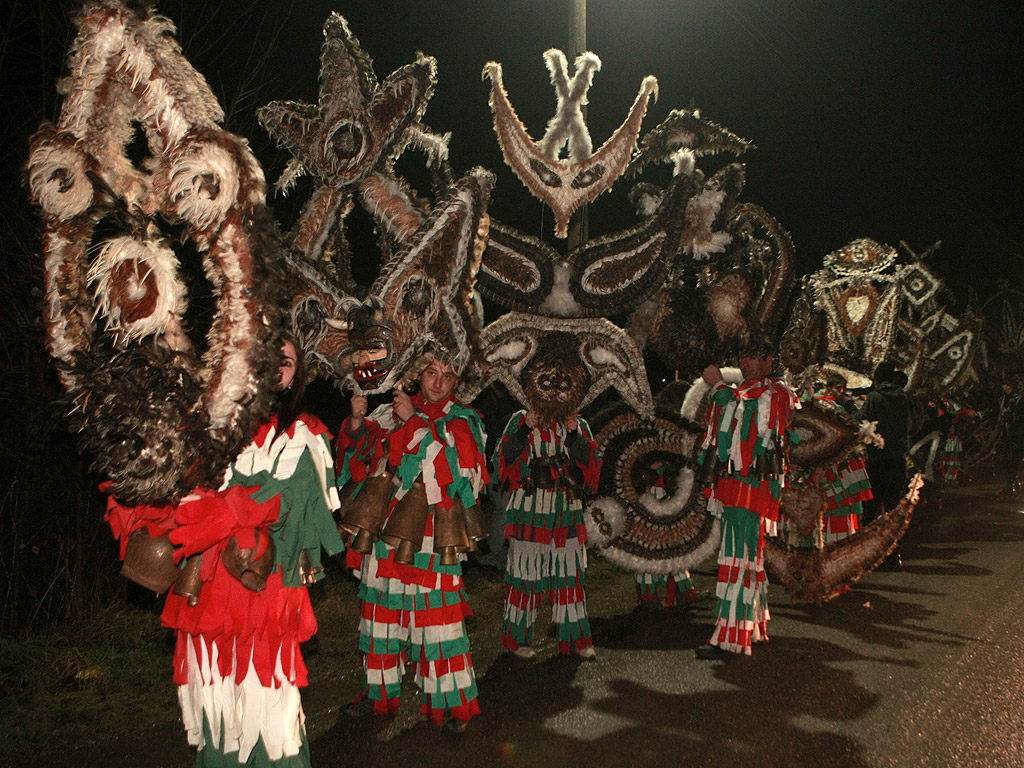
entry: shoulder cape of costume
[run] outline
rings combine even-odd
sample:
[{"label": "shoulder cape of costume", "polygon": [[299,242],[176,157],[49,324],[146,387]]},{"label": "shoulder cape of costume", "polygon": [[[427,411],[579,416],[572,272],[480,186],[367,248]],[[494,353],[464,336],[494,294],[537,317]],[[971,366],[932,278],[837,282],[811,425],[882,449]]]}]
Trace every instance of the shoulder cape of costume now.
[{"label": "shoulder cape of costume", "polygon": [[[767,377],[744,383],[737,388],[721,382],[711,388],[706,418],[707,428],[702,445],[701,463],[707,460],[708,452],[715,451],[717,458],[728,470],[718,481],[712,495],[725,506],[751,508],[780,498],[793,411],[800,406],[795,392],[778,378]],[[755,457],[777,453],[780,459],[781,474],[764,484],[754,474]]]}]

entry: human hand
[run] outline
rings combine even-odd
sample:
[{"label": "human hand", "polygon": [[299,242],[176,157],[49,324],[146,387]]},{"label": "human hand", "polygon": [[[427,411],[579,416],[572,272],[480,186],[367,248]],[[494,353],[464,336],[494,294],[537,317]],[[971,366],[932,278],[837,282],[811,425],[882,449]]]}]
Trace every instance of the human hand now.
[{"label": "human hand", "polygon": [[410,396],[399,386],[394,390],[393,405],[393,409],[395,414],[403,423],[413,416],[415,412],[415,407]]},{"label": "human hand", "polygon": [[525,416],[525,422],[527,426],[531,429],[535,429],[539,427],[540,421],[539,417],[536,413],[532,411],[528,411]]},{"label": "human hand", "polygon": [[351,409],[350,424],[352,429],[358,429],[367,413],[368,409],[368,398],[364,395],[353,395],[350,399],[350,411]]},{"label": "human hand", "polygon": [[577,414],[572,414],[566,419],[565,424],[566,428],[568,432],[575,432],[579,425],[579,419]]},{"label": "human hand", "polygon": [[717,365],[712,363],[707,366],[702,373],[702,378],[709,386],[713,386],[723,381],[724,380],[720,369]]}]

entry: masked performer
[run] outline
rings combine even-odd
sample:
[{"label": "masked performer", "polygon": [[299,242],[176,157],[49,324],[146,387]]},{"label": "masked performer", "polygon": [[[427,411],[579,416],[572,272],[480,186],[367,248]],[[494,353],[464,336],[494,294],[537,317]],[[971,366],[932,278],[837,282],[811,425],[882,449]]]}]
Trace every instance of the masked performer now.
[{"label": "masked performer", "polygon": [[[824,545],[850,536],[859,529],[863,502],[872,498],[871,484],[867,474],[865,460],[859,452],[840,463],[819,470],[828,501],[828,506],[823,518],[823,530],[820,544]],[[846,396],[846,379],[840,374],[832,372],[827,379],[825,389],[814,397],[820,402],[847,412],[853,408]]]},{"label": "masked performer", "polygon": [[471,613],[466,600],[460,561],[440,540],[441,533],[475,506],[480,490],[489,479],[483,452],[486,438],[480,414],[453,397],[459,378],[450,366],[434,359],[419,376],[420,390],[413,397],[398,388],[393,399],[366,418],[366,400],[360,396],[352,397],[352,415],[343,423],[338,445],[339,481],[348,484],[342,494],[344,505],[380,506],[384,522],[379,539],[370,543],[363,558],[350,551],[349,564],[359,568],[361,612],[359,646],[363,656],[364,690],[350,706],[349,713],[395,714],[399,707],[401,682],[407,662],[413,662],[416,686],[422,691],[421,711],[435,723],[460,732],[480,709],[464,618]]},{"label": "masked performer", "polygon": [[596,492],[601,465],[589,425],[574,412],[585,388],[586,370],[577,365],[569,365],[561,358],[559,344],[549,344],[538,353],[523,372],[531,408],[513,413],[495,451],[498,479],[510,494],[507,508],[505,534],[509,544],[506,578],[502,644],[523,659],[535,660],[534,623],[539,605],[546,596],[552,604],[552,620],[557,628],[559,654],[575,652],[585,660],[596,659],[585,602],[586,530],[583,513],[583,494]]},{"label": "masked performer", "polygon": [[[198,747],[197,766],[310,766],[299,688],[308,683],[299,644],[311,638],[317,628],[306,586],[322,578],[321,549],[332,555],[343,548],[331,511],[338,506],[330,437],[324,425],[313,416],[297,412],[305,381],[303,362],[291,341],[284,343],[277,414],[264,424],[231,465],[224,485],[217,491],[199,490],[170,507],[125,507],[110,499],[107,519],[122,542],[122,552],[134,549],[133,534],[147,539],[166,533],[182,566],[162,614],[163,623],[177,631],[174,674],[189,742]],[[133,557],[126,557],[126,570],[133,568]]]},{"label": "masked performer", "polygon": [[956,485],[959,481],[962,472],[963,436],[967,430],[970,423],[977,418],[977,413],[967,405],[951,398],[941,398],[940,414],[948,414],[950,418],[943,445],[938,460],[943,482],[947,485]]},{"label": "masked performer", "polygon": [[794,409],[799,406],[796,394],[782,381],[770,376],[772,359],[766,346],[759,346],[742,354],[739,367],[744,381],[739,387],[727,386],[717,365],[709,365],[701,375],[710,388],[708,417],[701,461],[717,478],[708,492],[708,510],[721,517],[722,526],[717,589],[716,623],[709,642],[695,649],[698,657],[706,659],[728,658],[731,653],[751,654],[751,643],[768,640],[767,578],[764,568],[764,537],[777,532],[780,495],[784,479],[788,431]]}]

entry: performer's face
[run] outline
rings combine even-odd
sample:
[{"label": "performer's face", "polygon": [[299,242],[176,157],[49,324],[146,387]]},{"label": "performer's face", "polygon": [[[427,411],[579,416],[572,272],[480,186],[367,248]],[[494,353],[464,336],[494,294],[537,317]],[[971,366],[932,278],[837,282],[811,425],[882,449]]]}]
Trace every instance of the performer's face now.
[{"label": "performer's face", "polygon": [[459,381],[459,377],[454,373],[450,365],[446,365],[434,360],[423,372],[420,377],[421,391],[427,401],[431,403],[441,402],[448,399],[453,393]]},{"label": "performer's face", "polygon": [[296,371],[297,354],[294,344],[287,340],[283,342],[281,349],[282,357],[281,366],[279,372],[278,391],[284,391],[289,387],[294,379]]},{"label": "performer's face", "polygon": [[844,382],[840,382],[833,385],[827,389],[827,392],[837,399],[842,399],[846,394],[846,385]]},{"label": "performer's face", "polygon": [[739,363],[739,367],[744,381],[751,381],[762,378],[769,375],[771,370],[772,360],[771,356],[762,358],[757,356],[745,355],[740,358]]}]

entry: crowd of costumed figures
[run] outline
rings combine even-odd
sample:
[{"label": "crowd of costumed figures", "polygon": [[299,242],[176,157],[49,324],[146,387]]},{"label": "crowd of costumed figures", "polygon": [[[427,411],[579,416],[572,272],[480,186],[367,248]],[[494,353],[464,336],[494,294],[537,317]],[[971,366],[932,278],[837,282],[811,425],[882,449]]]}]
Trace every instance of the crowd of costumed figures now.
[{"label": "crowd of costumed figures", "polygon": [[[453,168],[447,150],[460,136],[433,132],[424,119],[437,81],[437,61],[423,53],[381,80],[344,17],[326,19],[317,102],[276,101],[257,110],[258,122],[291,157],[276,184],[278,193],[306,195],[295,224],[283,233],[267,203],[264,171],[245,139],[225,129],[219,100],[183,55],[168,19],[109,0],[93,0],[79,13],[60,115],[35,133],[27,166],[30,193],[42,216],[46,341],[72,405],[66,417],[102,477],[126,575],[167,596],[162,620],[177,633],[174,673],[189,741],[203,754],[253,764],[309,763],[299,690],[307,680],[299,645],[316,630],[308,595],[332,555],[358,575],[364,690],[355,705],[382,715],[396,711],[404,668],[412,665],[426,717],[459,731],[479,712],[461,564],[490,534],[492,551],[508,543],[502,640],[511,653],[531,659],[538,608],[551,603],[560,653],[596,657],[585,601],[587,549],[634,573],[641,602],[702,599],[688,571],[718,553],[716,626],[702,657],[744,653],[767,633],[766,573],[798,601],[830,601],[886,558],[907,528],[921,489],[942,489],[999,450],[1011,490],[1021,456],[1024,296],[1007,288],[959,313],[924,253],[860,238],[824,256],[820,269],[797,280],[792,238],[766,208],[743,200],[744,166],[736,160],[754,145],[693,109],[676,109],[646,133],[642,125],[658,81],[648,74],[618,129],[596,150],[582,114],[601,62],[589,51],[570,62],[558,49],[541,52],[555,92],[556,111],[537,141],[518,118],[499,62],[482,62],[495,134],[508,169],[553,215],[553,231],[530,235],[502,222],[489,206],[497,177],[492,170]],[[615,185],[628,186],[635,224],[586,239],[573,234],[581,210]],[[343,424],[327,426],[301,409],[302,389],[315,376],[332,382],[352,410]],[[350,247],[345,221],[358,202],[376,223],[377,248]],[[416,189],[395,170],[402,153],[420,153],[431,189]],[[653,361],[675,379],[653,393],[647,368]],[[190,296],[185,283],[205,278],[209,296]]]}]

